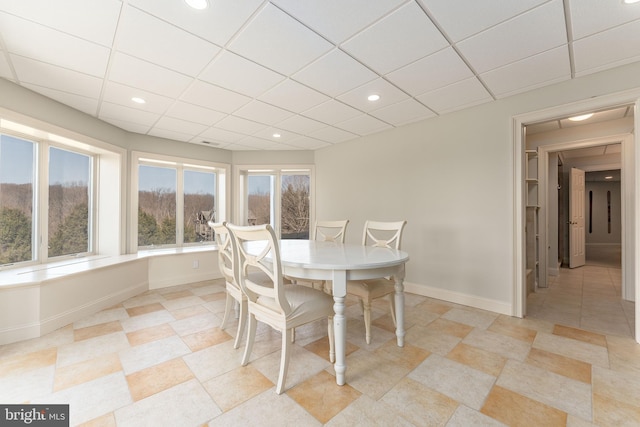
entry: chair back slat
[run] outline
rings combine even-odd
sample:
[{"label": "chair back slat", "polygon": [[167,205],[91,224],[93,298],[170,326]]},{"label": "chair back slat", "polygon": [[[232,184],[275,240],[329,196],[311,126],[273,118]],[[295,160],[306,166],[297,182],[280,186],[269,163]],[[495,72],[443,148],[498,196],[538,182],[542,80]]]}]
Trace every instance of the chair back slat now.
[{"label": "chair back slat", "polygon": [[362,244],[365,246],[370,246],[392,248],[399,250],[401,249],[402,233],[407,221],[395,221],[391,222],[371,221],[365,221]]},{"label": "chair back slat", "polygon": [[214,230],[214,238],[218,248],[218,258],[219,268],[226,282],[234,286],[239,288],[239,285],[235,281],[233,270],[233,255],[229,233],[226,227],[225,223],[215,223],[209,220],[208,225]]},{"label": "chair back slat", "polygon": [[[249,226],[226,225],[232,237],[232,246],[238,262],[234,267],[234,275],[242,290],[246,294],[250,304],[257,304],[274,310],[279,314],[288,314],[292,309],[285,296],[282,270],[278,242],[273,228],[268,224]],[[255,280],[255,272],[262,273],[259,280]]]},{"label": "chair back slat", "polygon": [[325,241],[331,241],[344,243],[346,230],[349,220],[337,220],[335,221],[317,221],[312,232],[312,240]]}]

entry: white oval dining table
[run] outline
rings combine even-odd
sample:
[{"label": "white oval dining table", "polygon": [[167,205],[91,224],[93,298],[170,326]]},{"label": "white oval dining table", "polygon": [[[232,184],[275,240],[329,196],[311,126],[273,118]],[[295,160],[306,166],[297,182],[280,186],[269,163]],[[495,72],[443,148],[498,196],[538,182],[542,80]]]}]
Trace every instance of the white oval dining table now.
[{"label": "white oval dining table", "polygon": [[346,361],[346,326],[345,309],[346,287],[347,281],[388,277],[393,277],[395,282],[396,332],[398,347],[404,347],[404,288],[405,264],[410,258],[406,252],[390,248],[324,241],[289,239],[281,239],[280,244],[281,262],[284,274],[301,279],[330,280],[332,284],[332,295],[334,299],[335,365],[336,379],[338,385],[345,385]]}]

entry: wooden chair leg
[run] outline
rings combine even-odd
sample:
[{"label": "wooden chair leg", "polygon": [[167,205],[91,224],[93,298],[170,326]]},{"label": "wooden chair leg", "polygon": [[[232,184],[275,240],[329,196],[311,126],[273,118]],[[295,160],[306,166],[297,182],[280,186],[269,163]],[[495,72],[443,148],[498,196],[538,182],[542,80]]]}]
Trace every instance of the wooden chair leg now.
[{"label": "wooden chair leg", "polygon": [[394,325],[395,326],[397,326],[396,318],[395,299],[395,294],[393,293],[388,295],[388,297],[390,305],[390,311]]},{"label": "wooden chair leg", "polygon": [[248,330],[247,341],[244,353],[241,364],[242,366],[246,366],[249,361],[255,337],[257,326],[257,321],[254,315],[250,314],[248,321]]},{"label": "wooden chair leg", "polygon": [[287,373],[290,355],[291,347],[290,343],[292,338],[292,329],[288,329],[282,333],[282,350],[280,368],[279,376],[276,391],[277,394],[281,394],[283,392]]},{"label": "wooden chair leg", "polygon": [[229,320],[230,314],[233,308],[233,304],[235,300],[227,291],[225,307],[225,311],[223,317],[220,327],[220,329],[224,329],[226,326],[227,321]]},{"label": "wooden chair leg", "polygon": [[239,304],[240,306],[239,318],[238,322],[238,326],[234,343],[234,349],[238,349],[246,326],[247,320],[247,312],[248,310],[246,301],[244,301]]},{"label": "wooden chair leg", "polygon": [[329,317],[328,320],[328,326],[329,350],[329,358],[331,363],[335,363],[335,341],[334,326],[333,317]]}]

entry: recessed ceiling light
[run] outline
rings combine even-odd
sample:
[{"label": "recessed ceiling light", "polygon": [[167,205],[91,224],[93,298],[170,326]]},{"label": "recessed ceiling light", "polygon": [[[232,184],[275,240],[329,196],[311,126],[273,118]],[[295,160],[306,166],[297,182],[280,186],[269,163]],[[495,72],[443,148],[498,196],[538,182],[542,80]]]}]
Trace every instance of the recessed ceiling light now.
[{"label": "recessed ceiling light", "polygon": [[186,4],[194,9],[199,10],[203,10],[207,8],[208,6],[208,1],[206,0],[185,0]]},{"label": "recessed ceiling light", "polygon": [[588,119],[593,116],[593,113],[588,113],[590,114],[586,114],[573,117],[570,117],[569,120],[574,121],[582,121]]},{"label": "recessed ceiling light", "polygon": [[605,176],[605,179],[610,180],[608,179],[613,179],[613,176]]},{"label": "recessed ceiling light", "polygon": [[367,99],[372,102],[377,101],[380,99],[380,96],[376,94],[371,94],[373,95],[369,95]]},{"label": "recessed ceiling light", "polygon": [[136,103],[141,104],[145,104],[146,102],[143,98],[137,97],[132,97],[131,100]]},{"label": "recessed ceiling light", "polygon": [[281,134],[279,133],[274,133],[272,136],[275,138],[280,138],[281,136]]},{"label": "recessed ceiling light", "polygon": [[623,3],[628,4],[633,4],[639,2],[640,0],[623,0]]}]

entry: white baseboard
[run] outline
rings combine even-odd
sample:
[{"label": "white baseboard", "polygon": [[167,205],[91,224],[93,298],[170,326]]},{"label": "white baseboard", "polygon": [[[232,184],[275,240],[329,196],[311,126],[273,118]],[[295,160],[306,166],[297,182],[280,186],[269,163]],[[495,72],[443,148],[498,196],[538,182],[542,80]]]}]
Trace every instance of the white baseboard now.
[{"label": "white baseboard", "polygon": [[513,312],[513,308],[511,304],[506,303],[502,301],[498,301],[485,298],[434,287],[418,284],[408,282],[404,282],[404,288],[406,292],[468,306],[511,316]]}]

